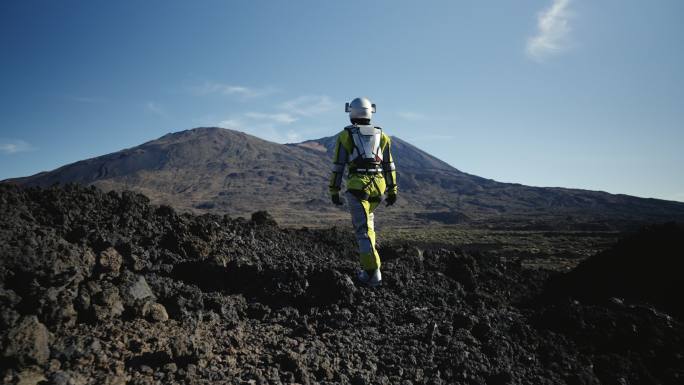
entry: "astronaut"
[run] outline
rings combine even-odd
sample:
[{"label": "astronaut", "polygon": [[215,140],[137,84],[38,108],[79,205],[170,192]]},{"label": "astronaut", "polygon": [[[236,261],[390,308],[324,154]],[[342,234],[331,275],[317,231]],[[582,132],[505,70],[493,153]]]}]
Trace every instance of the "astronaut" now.
[{"label": "astronaut", "polygon": [[376,248],[376,240],[374,228],[374,211],[386,193],[386,205],[391,206],[396,202],[397,196],[396,170],[391,151],[391,138],[379,127],[371,124],[372,114],[376,112],[376,107],[369,99],[362,97],[345,104],[345,112],[349,112],[349,117],[352,124],[346,127],[338,134],[337,138],[329,187],[332,202],[337,205],[343,204],[340,194],[341,185],[345,167],[347,167],[346,196],[359,249],[361,269],[356,277],[363,284],[370,286],[380,286],[382,281],[380,257]]}]

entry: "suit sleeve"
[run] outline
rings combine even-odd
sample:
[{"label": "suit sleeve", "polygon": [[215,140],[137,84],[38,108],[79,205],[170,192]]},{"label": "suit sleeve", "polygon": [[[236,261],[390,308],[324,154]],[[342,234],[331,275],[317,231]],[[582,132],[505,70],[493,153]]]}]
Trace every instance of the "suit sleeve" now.
[{"label": "suit sleeve", "polygon": [[345,132],[343,130],[337,137],[330,179],[329,190],[331,195],[338,194],[340,190],[345,167],[348,161],[349,153],[342,143]]},{"label": "suit sleeve", "polygon": [[387,185],[387,190],[385,191],[389,194],[396,194],[398,189],[397,184],[396,169],[395,165],[391,151],[391,140],[388,135],[384,135],[386,139],[386,144],[383,150],[383,156],[382,165],[384,177]]}]

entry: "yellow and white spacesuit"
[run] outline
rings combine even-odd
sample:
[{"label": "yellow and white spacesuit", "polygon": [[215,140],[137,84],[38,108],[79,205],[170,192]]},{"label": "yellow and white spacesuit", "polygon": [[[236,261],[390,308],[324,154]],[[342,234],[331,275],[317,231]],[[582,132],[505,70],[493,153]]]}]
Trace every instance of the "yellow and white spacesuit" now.
[{"label": "yellow and white spacesuit", "polygon": [[395,203],[397,194],[396,171],[391,152],[391,139],[381,128],[370,124],[370,119],[376,108],[367,98],[357,98],[347,104],[345,110],[349,113],[352,124],[346,127],[338,134],[337,139],[329,188],[333,203],[341,205],[340,190],[345,167],[347,168],[346,195],[358,244],[362,270],[358,273],[358,278],[362,283],[372,286],[380,285],[382,280],[380,270],[381,260],[375,245],[374,216],[373,212],[382,200],[383,194],[387,194],[386,202],[388,207]]}]

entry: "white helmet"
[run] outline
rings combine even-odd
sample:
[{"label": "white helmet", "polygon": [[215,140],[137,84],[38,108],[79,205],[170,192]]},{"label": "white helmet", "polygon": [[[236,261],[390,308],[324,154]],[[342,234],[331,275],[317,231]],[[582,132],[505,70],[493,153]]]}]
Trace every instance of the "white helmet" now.
[{"label": "white helmet", "polygon": [[361,98],[356,98],[349,103],[345,103],[345,112],[348,112],[351,120],[362,119],[367,119],[369,122],[372,117],[372,113],[376,113],[376,105],[372,103],[369,99],[364,97],[359,97]]}]

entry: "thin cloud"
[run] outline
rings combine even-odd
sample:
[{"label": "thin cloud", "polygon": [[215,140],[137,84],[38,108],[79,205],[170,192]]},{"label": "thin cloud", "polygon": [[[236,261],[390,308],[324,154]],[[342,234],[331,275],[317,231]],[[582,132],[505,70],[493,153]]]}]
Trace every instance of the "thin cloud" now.
[{"label": "thin cloud", "polygon": [[255,127],[262,127],[267,126],[275,129],[279,126],[288,125],[297,121],[298,118],[286,113],[275,113],[271,114],[267,113],[252,112],[248,112],[229,117],[229,118],[219,121],[218,126],[225,128],[243,130]]},{"label": "thin cloud", "polygon": [[246,112],[234,114],[218,122],[217,126],[249,133],[264,139],[280,143],[290,143],[302,140],[301,128],[293,129],[291,125],[296,122],[304,122],[326,112],[331,111],[335,105],[327,95],[303,95],[280,103],[275,106],[276,112]]},{"label": "thin cloud", "polygon": [[35,150],[33,146],[27,142],[22,140],[0,140],[0,153],[8,155]]},{"label": "thin cloud", "polygon": [[302,141],[302,136],[298,132],[291,130],[289,130],[286,134],[285,136],[288,143],[293,143]]},{"label": "thin cloud", "polygon": [[284,102],[279,105],[279,109],[287,111],[290,114],[309,117],[330,111],[334,108],[334,104],[328,96],[324,95],[305,95]]},{"label": "thin cloud", "polygon": [[528,56],[536,60],[542,60],[549,56],[563,52],[568,49],[569,41],[569,36],[571,31],[570,20],[573,15],[569,8],[572,0],[553,0],[551,6],[547,9],[539,13],[537,19],[537,34],[531,37],[527,40],[526,51]]},{"label": "thin cloud", "polygon": [[245,126],[243,121],[239,119],[235,118],[230,118],[221,121],[217,123],[217,126],[223,128],[238,130],[243,130]]},{"label": "thin cloud", "polygon": [[272,121],[276,123],[289,124],[294,122],[299,119],[290,114],[286,113],[267,113],[249,112],[244,114],[246,117],[257,120],[261,120]]},{"label": "thin cloud", "polygon": [[299,140],[300,137],[296,130],[285,128],[290,124],[298,120],[298,118],[285,113],[266,114],[266,113],[249,112],[233,116],[218,122],[217,126],[224,128],[241,131],[269,141],[280,143],[291,143]]},{"label": "thin cloud", "polygon": [[262,139],[278,143],[289,143],[301,141],[301,136],[297,131],[290,129],[284,131],[280,125],[267,121],[254,120],[246,119],[244,117],[231,118],[221,121],[216,125],[220,127],[240,131],[256,136]]},{"label": "thin cloud", "polygon": [[164,118],[169,118],[170,116],[167,111],[165,107],[159,103],[151,101],[150,101],[145,104],[145,107],[147,111]]},{"label": "thin cloud", "polygon": [[204,82],[203,84],[191,87],[191,92],[196,95],[203,96],[205,95],[216,94],[241,97],[246,98],[253,98],[265,96],[272,94],[277,90],[272,87],[256,88],[240,85],[229,84],[217,82]]}]

